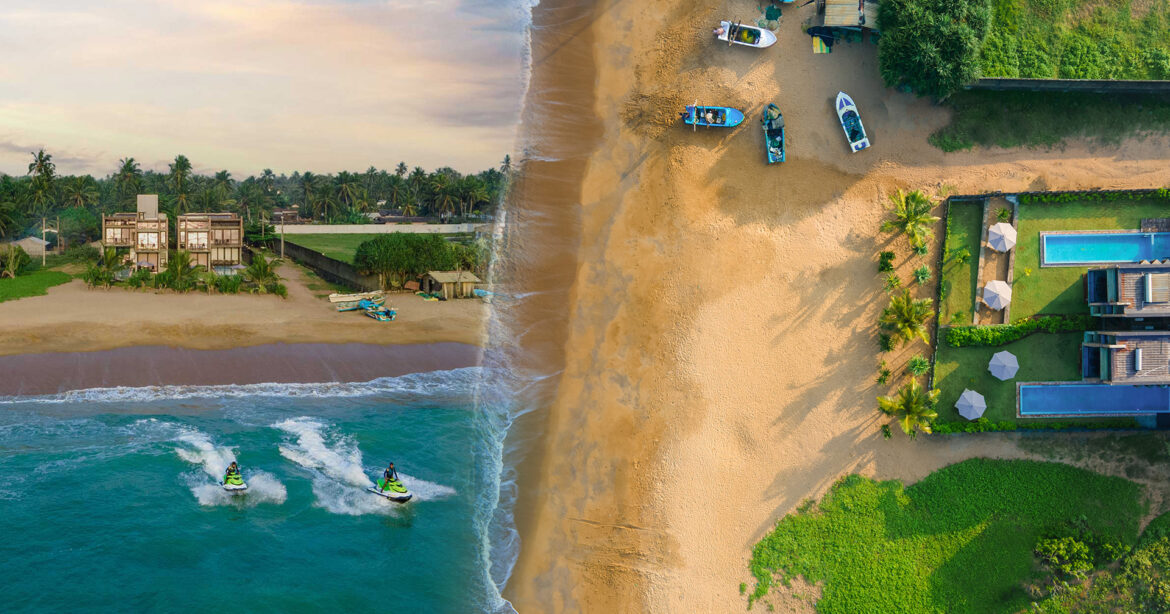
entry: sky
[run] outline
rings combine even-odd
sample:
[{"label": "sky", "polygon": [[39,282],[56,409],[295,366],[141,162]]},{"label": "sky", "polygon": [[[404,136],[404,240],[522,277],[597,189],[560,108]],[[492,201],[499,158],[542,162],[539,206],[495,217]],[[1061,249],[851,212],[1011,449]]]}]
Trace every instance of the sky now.
[{"label": "sky", "polygon": [[430,170],[445,165],[469,173],[496,166],[513,148],[523,86],[524,14],[518,6],[527,0],[58,0],[41,2],[2,1],[0,11],[0,173],[24,175],[32,152],[42,148],[52,155],[61,174],[111,175],[120,159],[131,155],[146,169],[162,170],[178,154],[186,155],[199,173],[225,169],[241,178],[271,167],[276,173],[362,171],[370,166],[391,169],[401,161]]}]

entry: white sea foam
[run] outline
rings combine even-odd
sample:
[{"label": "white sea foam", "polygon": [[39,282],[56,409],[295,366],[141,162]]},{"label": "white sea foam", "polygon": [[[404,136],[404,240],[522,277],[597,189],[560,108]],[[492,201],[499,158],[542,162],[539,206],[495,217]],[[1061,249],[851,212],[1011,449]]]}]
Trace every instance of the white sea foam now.
[{"label": "white sea foam", "polygon": [[[180,458],[199,467],[204,475],[188,475],[185,481],[201,505],[208,506],[233,504],[256,505],[262,503],[283,504],[287,498],[287,489],[273,474],[260,470],[250,470],[244,475],[249,488],[245,495],[234,495],[224,490],[219,482],[229,465],[237,460],[234,451],[231,447],[216,445],[208,435],[197,430],[178,425],[170,425],[179,432],[175,438],[180,445],[175,450]],[[208,476],[214,481],[208,482]]]}]

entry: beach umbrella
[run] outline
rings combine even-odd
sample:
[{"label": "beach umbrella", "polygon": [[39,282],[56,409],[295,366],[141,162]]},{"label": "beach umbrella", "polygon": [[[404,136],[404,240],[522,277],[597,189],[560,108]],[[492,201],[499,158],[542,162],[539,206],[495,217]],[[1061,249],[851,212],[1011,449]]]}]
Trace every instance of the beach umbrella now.
[{"label": "beach umbrella", "polygon": [[989,363],[988,368],[992,375],[1002,381],[1014,378],[1019,368],[1019,364],[1016,356],[1007,351],[1002,351],[993,355]]},{"label": "beach umbrella", "polygon": [[988,240],[989,245],[995,250],[1001,252],[1006,252],[1015,246],[1017,237],[1016,229],[1007,223],[1001,222],[990,227],[989,231]]},{"label": "beach umbrella", "polygon": [[1005,282],[1001,280],[994,280],[985,285],[982,300],[993,310],[1001,310],[1008,306],[1011,301],[1012,293],[1011,287]]},{"label": "beach umbrella", "polygon": [[974,420],[982,416],[986,409],[986,404],[984,396],[966,388],[955,405],[955,407],[961,416],[970,420]]}]

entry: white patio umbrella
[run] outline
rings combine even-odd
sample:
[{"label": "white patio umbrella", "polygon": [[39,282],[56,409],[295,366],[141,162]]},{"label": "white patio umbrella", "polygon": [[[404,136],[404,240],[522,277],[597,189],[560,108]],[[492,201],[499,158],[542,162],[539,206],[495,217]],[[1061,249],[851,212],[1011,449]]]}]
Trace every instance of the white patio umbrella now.
[{"label": "white patio umbrella", "polygon": [[1000,222],[990,227],[988,237],[988,244],[995,250],[1001,252],[1007,252],[1016,245],[1017,235],[1016,229],[1009,224],[1004,222]]},{"label": "white patio umbrella", "polygon": [[1001,310],[1008,306],[1011,301],[1012,293],[1011,287],[1004,281],[1000,280],[994,280],[985,285],[982,300],[993,310]]},{"label": "white patio umbrella", "polygon": [[961,416],[970,420],[975,420],[982,416],[986,408],[986,404],[984,396],[966,388],[955,405],[955,407]]},{"label": "white patio umbrella", "polygon": [[1014,377],[1018,371],[1019,365],[1017,357],[1008,351],[1002,351],[993,355],[989,363],[988,368],[992,375],[1002,381],[1005,381]]}]

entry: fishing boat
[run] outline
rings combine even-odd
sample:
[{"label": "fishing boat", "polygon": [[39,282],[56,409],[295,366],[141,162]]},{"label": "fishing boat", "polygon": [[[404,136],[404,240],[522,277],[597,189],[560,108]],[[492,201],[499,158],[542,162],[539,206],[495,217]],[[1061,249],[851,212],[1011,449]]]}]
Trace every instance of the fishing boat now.
[{"label": "fishing boat", "polygon": [[735,108],[716,106],[701,106],[696,103],[685,107],[685,112],[680,114],[685,124],[694,126],[721,127],[733,127],[738,125],[744,120],[744,114]]},{"label": "fishing boat", "polygon": [[396,310],[382,306],[371,301],[365,300],[360,302],[360,306],[364,311],[367,316],[380,321],[392,321],[396,319]]},{"label": "fishing boat", "polygon": [[777,43],[777,38],[774,33],[766,29],[729,21],[720,21],[720,27],[714,31],[719,40],[728,42],[729,46],[735,44],[758,48],[765,48]]},{"label": "fishing boat", "polygon": [[375,291],[371,292],[350,294],[342,294],[334,293],[329,295],[329,302],[335,306],[336,310],[340,312],[356,310],[360,308],[360,303],[364,300],[371,301],[379,305],[385,301],[384,293],[380,291]]},{"label": "fishing boat", "polygon": [[870,143],[866,134],[856,106],[853,100],[845,92],[838,92],[835,105],[838,117],[851,147],[851,152],[857,152],[869,147]]},{"label": "fishing boat", "polygon": [[765,146],[767,158],[769,164],[785,161],[785,134],[783,117],[778,107],[773,103],[769,103],[763,113],[761,121],[765,139]]}]

